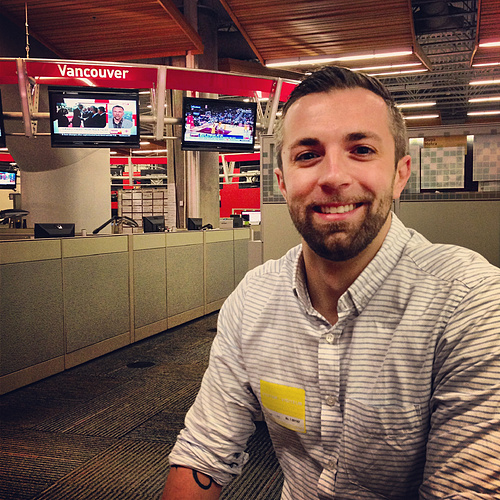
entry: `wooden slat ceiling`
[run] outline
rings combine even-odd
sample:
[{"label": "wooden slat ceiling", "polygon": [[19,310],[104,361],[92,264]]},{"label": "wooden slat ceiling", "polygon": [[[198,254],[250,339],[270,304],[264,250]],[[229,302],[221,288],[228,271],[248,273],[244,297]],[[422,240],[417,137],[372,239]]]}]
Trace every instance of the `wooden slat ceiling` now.
[{"label": "wooden slat ceiling", "polygon": [[[414,35],[411,5],[409,0],[388,0],[383,2],[371,0],[314,0],[220,0],[263,64],[275,60],[291,58],[317,56],[342,56],[367,53],[373,51],[387,51],[414,49],[418,52]],[[419,60],[415,54],[402,60],[406,62]],[[400,61],[392,59],[393,64]]]},{"label": "wooden slat ceiling", "polygon": [[479,10],[477,33],[477,38],[476,49],[473,60],[473,64],[496,63],[500,64],[500,47],[480,47],[479,44],[483,43],[500,42],[500,0],[481,0]]},{"label": "wooden slat ceiling", "polygon": [[[81,0],[77,1],[61,0],[27,0],[27,16],[29,33],[62,58],[78,60],[98,60],[117,61],[185,55],[191,50],[194,54],[203,52],[203,46],[200,36],[188,23],[171,0],[143,0],[139,1],[119,0]],[[26,16],[25,9],[25,0],[1,0],[1,13],[15,23],[24,28]]]}]

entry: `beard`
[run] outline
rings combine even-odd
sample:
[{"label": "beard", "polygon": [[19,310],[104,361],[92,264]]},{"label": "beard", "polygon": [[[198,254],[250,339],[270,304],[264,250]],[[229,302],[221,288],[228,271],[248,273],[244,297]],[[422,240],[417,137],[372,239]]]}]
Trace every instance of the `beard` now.
[{"label": "beard", "polygon": [[391,209],[392,199],[392,191],[382,197],[378,206],[373,211],[375,198],[369,200],[368,208],[372,210],[368,211],[360,225],[344,221],[325,223],[314,223],[314,204],[301,208],[298,203],[290,203],[289,208],[290,215],[296,228],[309,247],[319,256],[328,260],[337,262],[350,260],[365,250],[376,237],[386,221]]}]

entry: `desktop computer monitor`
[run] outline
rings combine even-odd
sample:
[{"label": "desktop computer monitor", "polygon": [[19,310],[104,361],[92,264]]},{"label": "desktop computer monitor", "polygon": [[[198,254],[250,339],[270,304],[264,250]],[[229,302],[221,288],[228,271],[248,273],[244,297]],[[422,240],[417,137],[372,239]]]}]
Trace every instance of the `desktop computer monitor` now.
[{"label": "desktop computer monitor", "polygon": [[187,221],[187,226],[188,230],[201,230],[202,226],[202,218],[188,218]]},{"label": "desktop computer monitor", "polygon": [[144,233],[151,232],[165,232],[165,220],[164,216],[143,216],[143,229]]}]

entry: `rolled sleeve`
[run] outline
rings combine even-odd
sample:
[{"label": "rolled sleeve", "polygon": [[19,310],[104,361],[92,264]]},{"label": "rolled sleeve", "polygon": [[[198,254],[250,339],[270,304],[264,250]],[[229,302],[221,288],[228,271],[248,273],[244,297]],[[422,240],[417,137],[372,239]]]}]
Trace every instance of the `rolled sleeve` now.
[{"label": "rolled sleeve", "polygon": [[189,467],[209,475],[220,485],[227,485],[235,476],[240,474],[248,456],[244,451],[249,438],[255,430],[254,420],[260,413],[260,406],[251,389],[245,369],[240,350],[239,331],[241,294],[243,293],[240,286],[224,304],[219,315],[218,332],[211,349],[209,366],[204,376],[201,387],[194,404],[186,415],[185,428],[181,432],[170,456],[170,463]]}]

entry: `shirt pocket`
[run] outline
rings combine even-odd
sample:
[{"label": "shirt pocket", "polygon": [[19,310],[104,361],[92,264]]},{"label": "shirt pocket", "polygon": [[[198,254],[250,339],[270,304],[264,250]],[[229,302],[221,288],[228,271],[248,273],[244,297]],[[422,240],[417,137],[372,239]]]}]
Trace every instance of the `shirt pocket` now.
[{"label": "shirt pocket", "polygon": [[388,406],[370,406],[356,400],[347,399],[345,409],[344,444],[344,464],[350,482],[383,498],[407,500],[418,497],[418,488],[422,480],[428,427],[427,418],[422,414],[420,405]]}]

